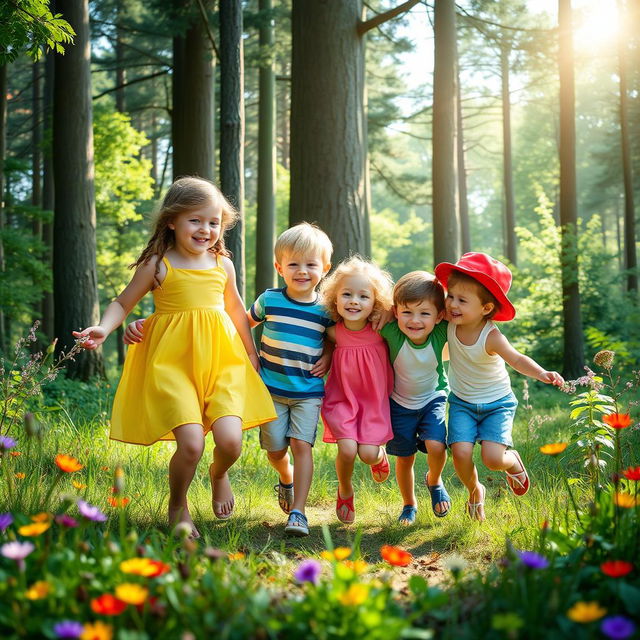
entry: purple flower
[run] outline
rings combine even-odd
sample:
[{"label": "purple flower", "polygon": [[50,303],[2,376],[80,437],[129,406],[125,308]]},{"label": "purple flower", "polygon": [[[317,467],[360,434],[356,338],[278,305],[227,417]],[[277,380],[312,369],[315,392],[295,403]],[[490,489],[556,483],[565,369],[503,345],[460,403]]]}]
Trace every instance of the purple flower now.
[{"label": "purple flower", "polygon": [[518,554],[523,564],[528,567],[532,569],[543,569],[548,567],[549,563],[547,559],[543,556],[535,552],[529,551],[519,551]]},{"label": "purple flower", "polygon": [[55,516],[56,523],[64,527],[71,528],[77,527],[79,523],[78,523],[76,519],[72,517],[65,513],[59,514]]},{"label": "purple flower", "polygon": [[13,517],[10,512],[0,514],[0,532],[4,532],[13,522]]},{"label": "purple flower", "polygon": [[295,579],[299,582],[309,582],[316,584],[319,578],[322,569],[320,564],[317,560],[311,559],[307,559],[300,563],[294,573]]},{"label": "purple flower", "polygon": [[8,436],[4,436],[0,435],[0,451],[7,450],[16,446],[16,441],[12,438]]},{"label": "purple flower", "polygon": [[22,542],[15,541],[3,544],[0,548],[0,554],[9,559],[15,560],[20,571],[23,571],[25,567],[24,559],[36,548],[31,542]]},{"label": "purple flower", "polygon": [[622,616],[614,616],[603,619],[600,628],[602,633],[613,640],[623,640],[634,634],[636,627],[632,621]]},{"label": "purple flower", "polygon": [[81,515],[85,518],[92,521],[97,522],[103,522],[107,520],[107,516],[100,511],[98,507],[91,505],[83,500],[78,500],[77,503],[78,509]]},{"label": "purple flower", "polygon": [[54,625],[53,630],[57,638],[62,639],[75,639],[80,637],[83,631],[83,624],[79,622],[70,620],[64,620]]}]

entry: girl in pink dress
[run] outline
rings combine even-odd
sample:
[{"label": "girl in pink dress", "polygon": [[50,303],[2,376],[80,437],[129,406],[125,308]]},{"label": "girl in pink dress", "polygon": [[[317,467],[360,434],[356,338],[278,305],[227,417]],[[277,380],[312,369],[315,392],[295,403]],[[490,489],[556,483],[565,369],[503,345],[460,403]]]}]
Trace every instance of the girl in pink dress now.
[{"label": "girl in pink dress", "polygon": [[337,324],[327,330],[328,337],[336,342],[331,369],[325,387],[325,396],[321,413],[324,425],[324,442],[337,443],[336,471],[338,478],[336,513],[341,522],[349,524],[355,520],[354,497],[352,475],[356,456],[370,467],[375,482],[383,482],[389,475],[389,463],[383,445],[393,437],[390,419],[389,396],[393,389],[393,373],[386,344],[380,335],[370,327],[370,316],[388,310],[391,306],[392,279],[389,275],[370,262],[355,256],[341,263],[320,287],[324,305]]}]

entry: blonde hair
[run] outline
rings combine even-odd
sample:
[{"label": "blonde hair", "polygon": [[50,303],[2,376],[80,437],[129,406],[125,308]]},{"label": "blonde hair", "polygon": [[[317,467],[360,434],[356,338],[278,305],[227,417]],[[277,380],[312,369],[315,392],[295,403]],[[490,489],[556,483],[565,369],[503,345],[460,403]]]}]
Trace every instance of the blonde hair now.
[{"label": "blonde hair", "polygon": [[368,279],[374,293],[374,305],[372,313],[388,310],[392,304],[392,292],[393,282],[390,274],[369,261],[365,260],[358,255],[354,255],[340,263],[336,268],[323,282],[320,286],[320,294],[322,302],[332,318],[337,321],[339,317],[337,309],[337,296],[341,281],[344,277],[358,274],[362,274]]},{"label": "blonde hair", "polygon": [[436,307],[439,312],[443,311],[445,307],[445,295],[443,286],[435,276],[425,271],[413,271],[402,276],[397,282],[393,290],[393,297],[394,305],[401,305],[405,306],[412,303],[419,303],[425,300],[429,301]]},{"label": "blonde hair", "polygon": [[330,263],[333,250],[333,246],[327,234],[315,225],[306,222],[302,222],[286,230],[277,238],[274,249],[275,258],[278,263],[282,263],[284,254],[288,253],[291,255],[309,255],[310,253],[317,252],[321,253],[324,265]]},{"label": "blonde hair", "polygon": [[211,182],[202,178],[191,176],[187,176],[175,180],[165,195],[160,207],[154,217],[151,237],[147,245],[138,258],[129,268],[134,268],[147,263],[152,257],[156,255],[156,283],[160,260],[175,244],[175,233],[169,226],[179,214],[219,203],[221,207],[221,223],[220,236],[214,245],[209,249],[212,253],[230,256],[224,244],[224,232],[233,226],[239,217],[239,213],[228,201],[217,187]]}]

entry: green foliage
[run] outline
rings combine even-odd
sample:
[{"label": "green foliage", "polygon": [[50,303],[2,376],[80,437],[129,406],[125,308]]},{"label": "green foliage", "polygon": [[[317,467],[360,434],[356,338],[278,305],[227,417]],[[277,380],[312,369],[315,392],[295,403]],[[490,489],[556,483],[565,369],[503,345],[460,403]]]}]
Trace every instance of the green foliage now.
[{"label": "green foliage", "polygon": [[24,51],[35,61],[39,59],[45,49],[55,50],[59,55],[64,53],[64,45],[73,43],[74,30],[60,14],[51,14],[48,0],[4,0],[0,5],[0,61],[0,65],[12,62]]}]

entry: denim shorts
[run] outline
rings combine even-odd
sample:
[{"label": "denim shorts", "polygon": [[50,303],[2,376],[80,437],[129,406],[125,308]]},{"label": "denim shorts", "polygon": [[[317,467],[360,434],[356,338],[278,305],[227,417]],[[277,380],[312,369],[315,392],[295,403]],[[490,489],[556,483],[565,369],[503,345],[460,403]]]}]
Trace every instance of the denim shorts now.
[{"label": "denim shorts", "polygon": [[270,451],[280,451],[288,448],[291,437],[308,443],[313,446],[315,442],[322,401],[322,398],[311,398],[295,399],[276,396],[272,396],[277,415],[276,419],[260,426],[260,442],[261,448]]},{"label": "denim shorts", "polygon": [[467,402],[450,393],[449,397],[448,436],[447,442],[449,445],[458,442],[481,442],[485,440],[502,444],[509,447],[513,446],[512,435],[513,422],[518,402],[514,394],[511,392],[503,397],[493,402],[477,404]]},{"label": "denim shorts", "polygon": [[446,399],[443,395],[435,398],[419,409],[409,409],[404,407],[390,398],[391,420],[394,437],[387,444],[387,453],[402,457],[411,456],[419,450],[426,453],[425,440],[434,440],[444,444],[446,437],[445,415]]}]

